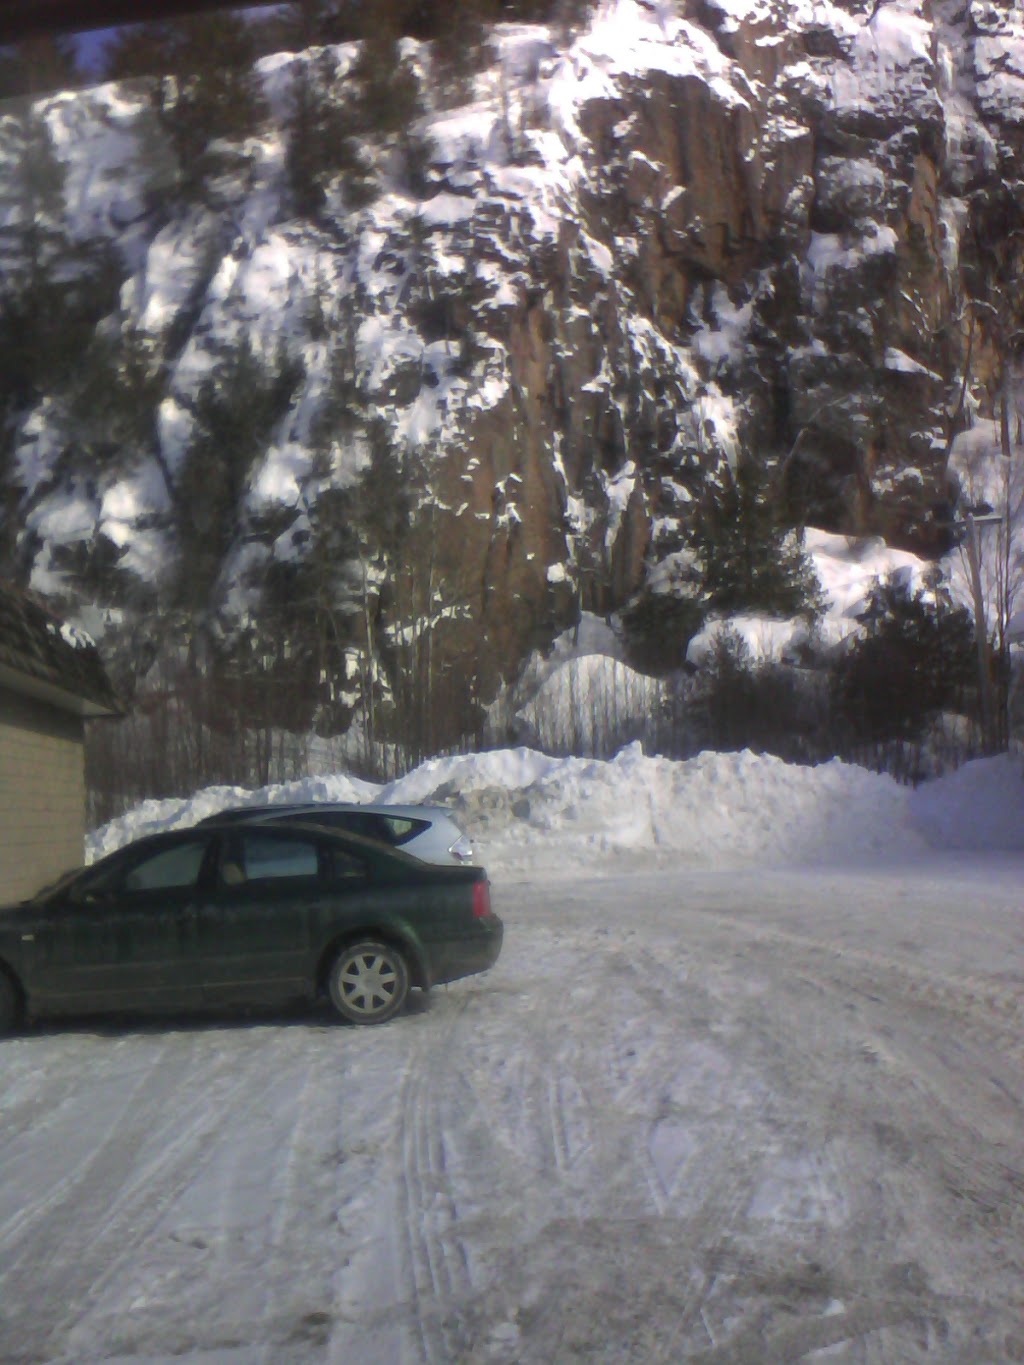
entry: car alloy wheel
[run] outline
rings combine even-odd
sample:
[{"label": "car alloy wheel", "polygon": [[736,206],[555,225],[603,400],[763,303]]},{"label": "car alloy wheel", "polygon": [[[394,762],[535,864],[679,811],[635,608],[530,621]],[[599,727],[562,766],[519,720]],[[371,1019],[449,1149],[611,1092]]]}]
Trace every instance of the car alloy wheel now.
[{"label": "car alloy wheel", "polygon": [[370,940],[349,945],[342,950],[332,965],[328,982],[330,998],[336,1010],[345,1018],[355,1023],[369,1024],[386,1022],[400,1011],[408,994],[410,983],[408,967],[401,952],[388,944]]}]

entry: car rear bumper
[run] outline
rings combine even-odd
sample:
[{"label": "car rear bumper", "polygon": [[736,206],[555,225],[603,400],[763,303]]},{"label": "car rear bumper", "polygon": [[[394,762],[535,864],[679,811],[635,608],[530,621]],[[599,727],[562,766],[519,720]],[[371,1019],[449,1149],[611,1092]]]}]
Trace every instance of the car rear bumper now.
[{"label": "car rear bumper", "polygon": [[494,965],[500,955],[504,934],[503,922],[493,914],[477,922],[472,932],[461,938],[438,945],[432,955],[431,972],[432,984],[442,984],[485,971]]}]

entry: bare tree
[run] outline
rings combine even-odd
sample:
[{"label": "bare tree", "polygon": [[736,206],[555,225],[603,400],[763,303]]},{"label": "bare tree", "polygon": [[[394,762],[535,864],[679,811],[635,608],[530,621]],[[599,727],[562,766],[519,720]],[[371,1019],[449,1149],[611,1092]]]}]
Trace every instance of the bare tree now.
[{"label": "bare tree", "polygon": [[1024,440],[1019,437],[1010,443],[1008,453],[1004,441],[1005,423],[999,418],[999,441],[979,442],[958,461],[964,510],[960,555],[971,593],[979,654],[979,691],[983,748],[990,753],[1005,748],[1008,741],[1006,705],[1010,658],[1009,626],[1024,587]]}]

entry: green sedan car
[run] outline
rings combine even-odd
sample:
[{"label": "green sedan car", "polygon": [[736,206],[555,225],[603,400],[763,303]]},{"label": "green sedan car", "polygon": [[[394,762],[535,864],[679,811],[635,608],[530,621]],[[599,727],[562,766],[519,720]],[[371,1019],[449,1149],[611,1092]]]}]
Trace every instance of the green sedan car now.
[{"label": "green sedan car", "polygon": [[326,997],[341,1016],[355,1023],[382,1023],[400,1012],[412,987],[423,989],[488,969],[500,953],[504,927],[491,908],[488,878],[482,868],[432,866],[370,840],[311,827],[236,824],[204,827],[147,837],[64,879],[23,904],[0,910],[0,1029],[10,1029],[25,1019],[113,1011],[171,1011],[241,1005],[272,1006]]}]

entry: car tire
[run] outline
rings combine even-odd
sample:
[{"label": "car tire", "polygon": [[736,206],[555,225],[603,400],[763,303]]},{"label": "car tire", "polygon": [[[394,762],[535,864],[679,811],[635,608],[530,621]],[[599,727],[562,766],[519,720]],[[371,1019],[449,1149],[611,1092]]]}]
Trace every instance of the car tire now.
[{"label": "car tire", "polygon": [[378,940],[364,940],[345,946],[332,963],[328,977],[328,992],[333,1007],[344,1019],[357,1024],[378,1024],[386,1022],[398,1014],[405,1004],[410,987],[410,972],[404,953],[392,945]]},{"label": "car tire", "polygon": [[15,1029],[21,1018],[21,998],[16,983],[4,968],[0,966],[0,1035],[9,1033]]}]

